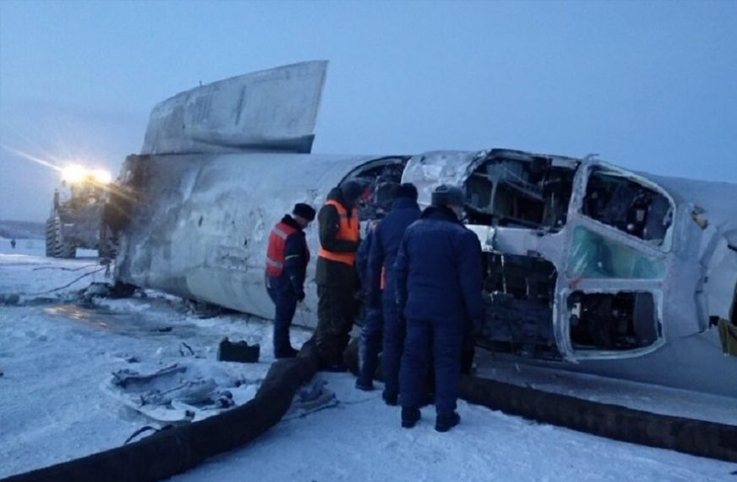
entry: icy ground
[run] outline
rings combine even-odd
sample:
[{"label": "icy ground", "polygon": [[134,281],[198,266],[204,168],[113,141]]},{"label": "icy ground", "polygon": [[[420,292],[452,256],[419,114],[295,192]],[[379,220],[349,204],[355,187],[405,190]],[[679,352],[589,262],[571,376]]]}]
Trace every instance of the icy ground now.
[{"label": "icy ground", "polygon": [[321,374],[340,401],[336,406],[295,419],[283,421],[251,445],[207,462],[183,475],[173,478],[172,482],[199,482],[203,481],[236,482],[241,480],[326,482],[331,481],[549,481],[693,481],[737,480],[736,465],[667,451],[618,442],[547,425],[542,425],[462,402],[458,405],[462,420],[459,426],[444,435],[434,431],[434,410],[423,408],[421,422],[412,430],[401,429],[399,409],[384,406],[378,391],[366,393],[355,390],[350,375]]},{"label": "icy ground", "polygon": [[[200,319],[180,299],[147,291],[148,296],[119,300],[102,300],[90,307],[67,302],[75,292],[95,281],[105,281],[104,271],[88,253],[80,252],[77,260],[57,260],[43,257],[43,240],[20,240],[16,249],[10,249],[9,240],[0,238],[0,297],[18,293],[22,306],[0,305],[0,465],[0,478],[119,446],[139,428],[152,424],[151,420],[129,409],[100,388],[115,370],[126,369],[148,372],[176,363],[191,365],[217,379],[229,375],[240,382],[240,390],[232,389],[236,402],[243,403],[252,397],[273,360],[271,326],[263,321],[242,315],[231,315]],[[217,344],[224,336],[261,345],[260,364],[216,362]],[[299,345],[311,334],[295,328],[291,337]],[[50,291],[73,281],[85,273],[93,273],[60,291]]]},{"label": "icy ground", "polygon": [[[10,250],[8,240],[0,239],[0,295],[23,293],[26,306],[0,306],[0,450],[0,478],[121,445],[127,437],[150,421],[102,392],[100,386],[111,372],[122,368],[159,367],[180,361],[199,363],[204,369],[223,366],[255,388],[272,362],[270,325],[238,314],[199,320],[179,299],[148,291],[146,297],[105,301],[91,307],[65,303],[65,297],[93,281],[104,281],[104,272],[97,272],[58,292],[39,294],[70,282],[83,273],[99,270],[93,259],[54,260],[43,257],[43,241],[19,241],[18,249]],[[398,409],[384,406],[379,391],[365,393],[353,389],[354,378],[347,374],[319,374],[337,396],[338,403],[301,417],[289,416],[249,446],[215,458],[172,480],[229,482],[250,479],[263,481],[404,480],[452,481],[481,480],[616,481],[620,480],[675,481],[737,480],[737,465],[614,441],[551,426],[531,422],[460,402],[461,425],[444,435],[433,431],[434,414],[430,408],[423,409],[423,421],[413,430],[400,429]],[[217,343],[223,336],[262,344],[262,362],[254,365],[215,362]],[[638,408],[660,405],[662,398],[636,395]],[[728,421],[728,406],[717,405],[708,419]],[[557,391],[585,391],[586,385],[578,380]],[[308,337],[307,331],[291,330],[297,345]],[[689,398],[686,412],[698,411],[697,402]],[[530,383],[544,384],[540,376],[529,376]]]}]

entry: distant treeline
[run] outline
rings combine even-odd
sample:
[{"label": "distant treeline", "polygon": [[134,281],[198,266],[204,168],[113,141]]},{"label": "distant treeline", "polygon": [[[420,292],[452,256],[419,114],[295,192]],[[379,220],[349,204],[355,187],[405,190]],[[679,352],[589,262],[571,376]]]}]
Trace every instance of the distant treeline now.
[{"label": "distant treeline", "polygon": [[43,239],[45,236],[45,224],[41,222],[18,221],[4,220],[0,220],[0,237],[12,239]]}]

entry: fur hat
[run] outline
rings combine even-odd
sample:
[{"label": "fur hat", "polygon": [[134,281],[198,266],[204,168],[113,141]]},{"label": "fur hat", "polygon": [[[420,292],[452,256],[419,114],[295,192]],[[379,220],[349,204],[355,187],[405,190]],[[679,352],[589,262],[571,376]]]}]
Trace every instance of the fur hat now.
[{"label": "fur hat", "polygon": [[304,203],[298,203],[294,205],[292,213],[294,216],[298,216],[311,222],[315,219],[315,213],[316,215],[315,209],[308,204]]},{"label": "fur hat", "polygon": [[449,207],[456,206],[463,206],[464,202],[464,194],[462,189],[456,186],[448,185],[440,185],[432,192],[431,202],[433,206],[445,206]]}]

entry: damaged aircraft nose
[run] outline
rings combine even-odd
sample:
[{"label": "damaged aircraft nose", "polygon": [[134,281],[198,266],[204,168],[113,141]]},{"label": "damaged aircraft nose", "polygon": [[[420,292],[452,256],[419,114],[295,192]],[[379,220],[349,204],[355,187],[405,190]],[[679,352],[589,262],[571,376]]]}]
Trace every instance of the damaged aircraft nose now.
[{"label": "damaged aircraft nose", "polygon": [[[632,172],[589,158],[580,159],[505,149],[481,151],[438,151],[409,156],[340,156],[309,153],[327,64],[317,61],[230,79],[174,96],[158,105],[152,114],[142,156],[136,156],[139,178],[122,234],[115,272],[118,281],[157,289],[268,318],[273,317],[273,306],[264,286],[267,229],[297,202],[322,205],[330,189],[338,185],[356,202],[362,221],[378,220],[388,208],[385,195],[403,181],[417,186],[420,206],[429,206],[431,192],[441,184],[464,186],[464,223],[479,236],[485,257],[484,286],[487,314],[479,343],[499,355],[552,366],[737,396],[737,384],[727,387],[720,379],[703,373],[737,373],[735,359],[721,356],[717,330],[709,328],[714,320],[732,330],[737,320],[733,306],[737,281],[737,252],[728,238],[737,209],[722,200],[735,198],[737,185],[679,179]],[[309,266],[304,300],[295,321],[315,326],[314,263]],[[307,241],[314,252],[318,247],[317,230],[307,230]],[[254,102],[238,102],[243,92],[254,94]]]}]

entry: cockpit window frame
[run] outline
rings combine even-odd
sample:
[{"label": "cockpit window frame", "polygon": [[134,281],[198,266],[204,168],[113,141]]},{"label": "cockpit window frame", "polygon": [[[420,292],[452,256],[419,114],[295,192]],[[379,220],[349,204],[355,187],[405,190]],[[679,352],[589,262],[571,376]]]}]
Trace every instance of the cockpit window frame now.
[{"label": "cockpit window frame", "polygon": [[[629,241],[648,250],[653,249],[665,254],[669,253],[673,250],[674,228],[678,214],[678,207],[676,201],[664,188],[633,172],[625,170],[601,161],[589,162],[582,171],[584,177],[577,194],[574,188],[574,195],[571,200],[571,209],[575,214],[588,222],[619,234]],[[591,177],[597,170],[604,171],[609,175],[628,179],[656,192],[666,198],[670,205],[670,215],[671,221],[661,244],[656,244],[600,221],[588,215],[583,213],[583,204],[585,200],[589,181]]]}]

